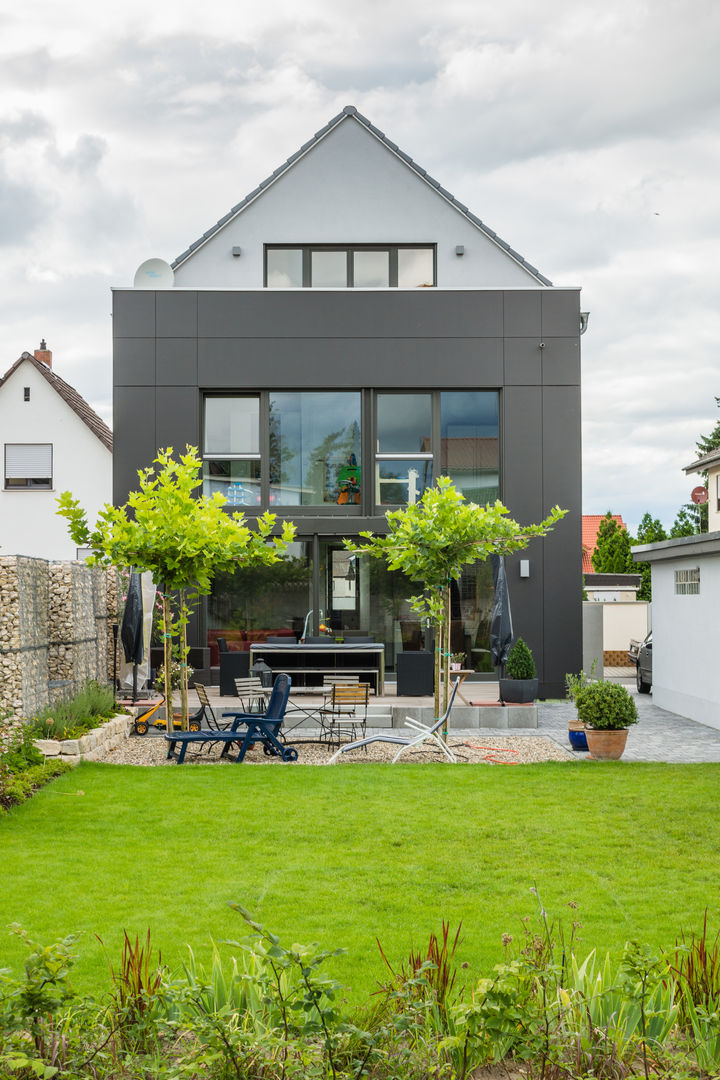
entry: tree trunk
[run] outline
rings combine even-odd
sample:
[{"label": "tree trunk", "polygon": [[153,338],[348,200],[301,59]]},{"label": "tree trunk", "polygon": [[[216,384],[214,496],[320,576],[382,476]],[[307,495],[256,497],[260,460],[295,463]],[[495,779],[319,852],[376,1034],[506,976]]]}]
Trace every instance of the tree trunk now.
[{"label": "tree trunk", "polygon": [[188,653],[187,640],[187,621],[188,623],[185,589],[180,591],[181,654],[180,671],[181,717],[181,727],[183,731],[189,730],[188,709],[188,691],[187,658]]},{"label": "tree trunk", "polygon": [[438,621],[435,625],[434,678],[434,710],[436,718],[441,715],[440,708],[441,680],[442,667],[441,666],[442,644],[443,639],[442,634],[442,624]]},{"label": "tree trunk", "polygon": [[166,723],[166,729],[168,733],[172,732],[173,726],[173,721],[171,664],[172,648],[170,627],[172,623],[169,602],[167,596],[167,590],[164,586],[162,595],[163,613],[163,649],[165,682],[164,687]]},{"label": "tree trunk", "polygon": [[[443,712],[446,712],[448,706],[449,696],[450,661],[451,649],[451,589],[449,583],[445,588],[446,593],[444,615],[445,613],[445,640],[443,694]],[[443,726],[443,737],[447,737],[447,720]]]}]

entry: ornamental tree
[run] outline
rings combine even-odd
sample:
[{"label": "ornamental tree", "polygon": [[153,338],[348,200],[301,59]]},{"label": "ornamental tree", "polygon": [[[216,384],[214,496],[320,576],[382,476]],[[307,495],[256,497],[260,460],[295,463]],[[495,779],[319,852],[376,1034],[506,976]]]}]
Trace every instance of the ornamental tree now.
[{"label": "ornamental tree", "polygon": [[[201,461],[196,448],[188,445],[185,454],[174,458],[172,448],[160,450],[152,465],[138,471],[139,487],[121,507],[105,504],[93,529],[88,524],[86,513],[68,491],[58,497],[59,514],[67,519],[72,540],[79,546],[91,548],[90,562],[151,572],[155,581],[162,586],[165,672],[171,671],[172,637],[178,635],[181,661],[181,710],[183,731],[188,727],[187,633],[190,605],[198,596],[209,594],[215,574],[242,566],[275,563],[296,535],[294,523],[283,522],[280,536],[271,536],[277,516],[267,512],[258,518],[252,531],[239,511],[229,515],[224,509],[227,501],[219,491],[210,496],[199,495]],[[174,591],[178,598],[177,619],[173,619],[169,596]],[[171,697],[166,694],[166,709],[170,731]]]},{"label": "ornamental tree", "polygon": [[423,583],[425,593],[411,598],[413,610],[430,619],[436,630],[435,675],[435,714],[440,715],[440,674],[444,672],[443,710],[447,707],[450,657],[450,583],[459,578],[465,566],[488,558],[490,554],[506,555],[526,547],[531,538],[545,536],[567,512],[556,506],[544,521],[536,525],[523,526],[507,516],[510,512],[500,501],[482,506],[467,502],[448,477],[439,477],[435,486],[426,490],[418,502],[403,509],[387,512],[388,534],[380,536],[361,531],[362,544],[345,538],[344,545],[349,550],[385,560],[389,570],[400,570],[412,579]]}]

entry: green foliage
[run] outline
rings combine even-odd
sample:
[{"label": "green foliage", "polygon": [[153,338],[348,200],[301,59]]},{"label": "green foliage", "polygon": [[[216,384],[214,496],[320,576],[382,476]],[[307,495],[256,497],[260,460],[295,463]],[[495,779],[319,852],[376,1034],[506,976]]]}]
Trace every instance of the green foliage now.
[{"label": "green foliage", "polygon": [[118,712],[114,702],[114,695],[111,687],[101,684],[94,680],[89,680],[82,689],[72,699],[47,706],[35,713],[29,720],[27,726],[32,738],[56,739],[61,740],[77,738],[98,725],[102,721],[110,718]]},{"label": "green foliage", "polygon": [[595,678],[595,673],[597,665],[597,657],[593,661],[589,675],[588,676],[582,669],[578,674],[570,673],[565,674],[565,682],[567,697],[577,704],[577,697],[579,692],[590,684]]},{"label": "green foliage", "polygon": [[631,545],[627,530],[618,526],[612,515],[612,511],[608,511],[598,527],[596,547],[592,555],[592,564],[595,572],[616,574],[625,573],[633,573],[635,569],[630,549]]},{"label": "green foliage", "polygon": [[520,636],[515,642],[509,652],[505,668],[505,677],[512,679],[529,680],[536,678],[536,668],[533,656],[529,647]]},{"label": "green foliage", "polygon": [[5,775],[0,767],[0,812],[28,799],[38,790],[55,778],[72,769],[72,765],[57,759],[49,759],[45,764],[28,766],[15,772],[8,771]]},{"label": "green foliage", "polygon": [[684,931],[676,944],[674,970],[684,990],[684,996],[681,1011],[684,1019],[686,1018],[683,1004],[687,996],[695,1004],[700,1006],[708,1014],[720,1011],[720,931],[717,932],[712,940],[708,928],[708,909],[705,908],[702,929],[698,932],[692,931],[687,939]]},{"label": "green foliage", "polygon": [[[556,506],[540,524],[523,526],[509,517],[509,511],[500,501],[482,506],[467,502],[448,477],[441,476],[433,487],[426,490],[418,502],[403,509],[387,512],[388,534],[381,536],[361,531],[364,542],[344,541],[346,549],[384,560],[390,570],[400,570],[408,577],[423,584],[425,593],[411,598],[412,607],[420,616],[429,618],[440,631],[439,650],[443,650],[446,669],[449,662],[449,582],[459,579],[466,565],[485,560],[492,554],[505,555],[525,548],[532,538],[545,536],[567,512]],[[439,707],[439,671],[436,667],[436,711]],[[447,695],[448,678],[444,684]]]},{"label": "green foliage", "polygon": [[626,688],[620,684],[607,681],[590,683],[576,691],[575,698],[579,719],[596,730],[620,730],[638,722],[636,704]]},{"label": "green foliage", "polygon": [[[215,574],[221,571],[230,572],[237,567],[255,564],[269,565],[278,560],[295,534],[295,525],[283,522],[281,536],[272,536],[277,516],[266,512],[255,520],[253,532],[240,511],[225,513],[226,498],[218,491],[211,496],[200,495],[202,461],[195,447],[187,446],[185,454],[174,458],[172,448],[161,450],[152,465],[138,472],[139,489],[131,493],[123,506],[104,505],[93,529],[89,526],[85,512],[68,491],[58,498],[59,514],[66,518],[73,542],[91,549],[92,554],[87,562],[151,572],[155,582],[164,587],[165,594],[176,590],[180,593],[178,626],[180,632],[181,664],[187,658],[185,630],[189,617],[187,602],[190,589],[192,597],[209,594]],[[187,674],[181,681],[183,727],[187,727]],[[164,607],[165,635],[170,638],[169,611]]]},{"label": "green foliage", "polygon": [[698,534],[703,531],[700,513],[700,508],[693,503],[689,503],[682,506],[679,510],[670,531],[669,538],[672,539],[681,538]]},{"label": "green foliage", "polygon": [[[641,545],[664,541],[668,538],[666,531],[658,518],[652,518],[650,513],[646,511],[640,522],[635,543]],[[637,594],[637,600],[650,602],[652,598],[651,581],[651,565],[647,563],[634,563],[633,572],[641,574],[641,586]]]}]

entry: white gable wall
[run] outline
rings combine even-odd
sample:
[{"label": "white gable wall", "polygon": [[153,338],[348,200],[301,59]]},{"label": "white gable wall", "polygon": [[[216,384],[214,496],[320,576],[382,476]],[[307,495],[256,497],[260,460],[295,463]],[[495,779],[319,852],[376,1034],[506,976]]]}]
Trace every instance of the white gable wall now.
[{"label": "white gable wall", "polygon": [[[88,512],[90,523],[94,524],[102,504],[112,501],[112,454],[41,375],[30,361],[25,361],[0,388],[0,508],[0,555],[23,555],[51,559],[76,559],[76,547],[69,537],[65,520],[57,516],[57,497],[63,490],[70,490]],[[4,489],[5,443],[51,443],[53,447],[53,490]],[[24,402],[24,387],[30,386],[30,402]]]},{"label": "white gable wall", "polygon": [[[273,243],[301,244],[316,243],[437,243],[437,286],[502,288],[542,286],[505,251],[496,245],[362,124],[348,116],[252,202],[190,256],[175,272],[175,284],[184,287],[255,288],[263,286],[263,245]],[[231,247],[241,246],[242,255],[234,258]],[[464,256],[454,254],[457,245],[465,246]]]}]

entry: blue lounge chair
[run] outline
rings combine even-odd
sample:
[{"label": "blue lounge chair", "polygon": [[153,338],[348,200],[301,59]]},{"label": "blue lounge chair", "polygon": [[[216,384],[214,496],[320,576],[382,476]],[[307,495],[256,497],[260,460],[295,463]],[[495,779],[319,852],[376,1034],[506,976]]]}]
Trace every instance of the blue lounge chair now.
[{"label": "blue lounge chair", "polygon": [[232,744],[238,743],[237,764],[242,762],[249,747],[254,744],[261,743],[266,754],[280,757],[287,762],[297,760],[298,754],[294,747],[284,745],[278,737],[287,706],[291,684],[290,675],[282,673],[276,677],[265,714],[252,714],[236,711],[223,712],[222,717],[233,717],[229,730],[202,730],[195,732],[179,732],[164,735],[169,744],[167,758],[173,758],[176,744],[181,744],[177,764],[183,764],[189,743],[223,743],[222,757],[227,756]]},{"label": "blue lounge chair", "polygon": [[333,756],[329,759],[328,764],[334,763],[340,755],[360,747],[364,747],[372,743],[378,742],[394,744],[400,747],[392,760],[393,765],[405,750],[410,747],[419,746],[428,740],[438,746],[449,761],[455,763],[457,759],[451,752],[441,734],[442,727],[448,720],[461,680],[457,679],[454,684],[446,712],[440,717],[435,719],[431,726],[425,725],[411,717],[406,717],[405,725],[415,731],[414,735],[405,736],[401,735],[379,734],[349,743],[339,748]]}]

